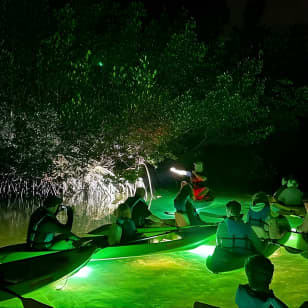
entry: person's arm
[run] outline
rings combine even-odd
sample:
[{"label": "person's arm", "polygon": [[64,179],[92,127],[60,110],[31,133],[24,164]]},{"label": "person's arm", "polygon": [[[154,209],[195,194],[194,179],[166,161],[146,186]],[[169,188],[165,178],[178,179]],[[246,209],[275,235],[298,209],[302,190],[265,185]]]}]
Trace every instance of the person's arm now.
[{"label": "person's arm", "polygon": [[297,228],[298,231],[301,232],[308,233],[308,212],[305,216],[303,223],[299,226]]},{"label": "person's arm", "polygon": [[196,178],[200,180],[205,181],[207,180],[207,177],[196,173],[195,171],[192,171],[192,173]]},{"label": "person's arm", "polygon": [[269,227],[269,238],[272,239],[280,239],[282,236],[284,232],[281,232],[278,222],[278,218],[271,217],[267,222]]},{"label": "person's arm", "polygon": [[56,233],[67,235],[68,237],[69,238],[73,240],[79,240],[79,237],[72,233],[69,228],[65,225],[61,224],[56,218],[52,219],[54,218],[49,217],[45,222],[42,227],[42,231]]},{"label": "person's arm", "polygon": [[111,245],[119,244],[121,239],[122,233],[122,228],[115,223],[115,224],[112,225],[110,232],[108,236],[108,244]]}]

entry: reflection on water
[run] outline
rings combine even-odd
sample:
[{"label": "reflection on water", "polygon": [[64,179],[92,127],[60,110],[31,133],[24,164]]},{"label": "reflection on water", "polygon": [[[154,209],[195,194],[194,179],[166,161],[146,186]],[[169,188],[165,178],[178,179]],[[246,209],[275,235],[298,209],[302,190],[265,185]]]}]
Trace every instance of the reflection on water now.
[{"label": "reflection on water", "polygon": [[[57,308],[75,308],[79,307],[92,308],[98,307],[137,308],[151,307],[172,308],[192,308],[195,300],[222,307],[236,307],[234,301],[236,288],[239,284],[248,283],[243,269],[227,273],[213,274],[207,271],[205,267],[205,260],[206,252],[212,248],[208,247],[204,250],[188,252],[178,252],[134,258],[91,262],[79,273],[68,279],[67,283],[59,281],[30,293],[25,297],[31,297]],[[280,248],[270,257],[275,266],[274,278],[271,286],[277,296],[287,303],[291,308],[299,307],[302,302],[308,299],[308,260],[297,254],[291,254]],[[11,241],[16,240],[26,229],[26,222],[32,210],[24,206],[23,210],[12,207],[6,208],[2,206],[0,215],[1,237],[2,243],[8,244],[6,237],[9,232]],[[107,221],[109,218],[100,217],[94,210],[92,216],[87,216],[87,209],[76,209],[77,216],[74,222],[74,229],[90,230],[100,224],[100,219]],[[157,214],[172,210],[172,196],[166,196],[153,202],[152,209]],[[207,209],[213,212],[223,214],[226,199],[219,199]],[[21,303],[16,298],[0,303],[0,307],[22,307]],[[299,224],[295,220],[292,225]],[[57,286],[64,287],[58,290]],[[288,244],[292,244],[293,238]],[[2,222],[5,221],[6,228]]]}]

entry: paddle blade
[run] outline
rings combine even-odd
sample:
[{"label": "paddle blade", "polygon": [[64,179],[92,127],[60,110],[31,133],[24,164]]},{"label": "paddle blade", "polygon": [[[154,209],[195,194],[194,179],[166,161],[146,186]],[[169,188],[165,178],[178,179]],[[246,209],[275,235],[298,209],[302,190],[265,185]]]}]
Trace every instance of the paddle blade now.
[{"label": "paddle blade", "polygon": [[220,307],[210,305],[203,303],[199,302],[195,302],[193,308],[218,308]]},{"label": "paddle blade", "polygon": [[48,305],[35,300],[31,298],[28,298],[20,297],[20,299],[22,302],[24,308],[53,308],[53,307]]}]

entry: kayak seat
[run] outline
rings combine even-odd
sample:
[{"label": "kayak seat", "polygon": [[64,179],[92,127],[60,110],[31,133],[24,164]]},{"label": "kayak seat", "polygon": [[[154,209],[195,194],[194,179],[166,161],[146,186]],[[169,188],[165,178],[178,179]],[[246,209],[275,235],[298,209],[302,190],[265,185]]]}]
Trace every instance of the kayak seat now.
[{"label": "kayak seat", "polygon": [[186,213],[183,213],[175,212],[175,218],[176,224],[178,227],[182,227],[189,226],[190,224],[189,219]]}]

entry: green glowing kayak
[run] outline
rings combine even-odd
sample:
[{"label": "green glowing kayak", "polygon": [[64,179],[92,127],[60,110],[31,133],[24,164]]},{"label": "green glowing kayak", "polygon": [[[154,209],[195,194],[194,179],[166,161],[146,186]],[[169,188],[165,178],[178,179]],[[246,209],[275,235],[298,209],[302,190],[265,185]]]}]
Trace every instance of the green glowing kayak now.
[{"label": "green glowing kayak", "polygon": [[297,248],[303,250],[303,253],[300,254],[305,258],[308,259],[308,233],[304,233],[302,234],[297,234],[297,238],[296,245]]},{"label": "green glowing kayak", "polygon": [[[11,290],[20,295],[32,291],[57,280],[78,270],[85,265],[95,250],[97,245],[89,244],[88,245],[78,248],[68,250],[53,252],[48,254],[36,255],[20,260],[8,262],[0,264],[0,281],[2,286]],[[0,288],[0,301],[6,300],[13,297],[12,295],[4,291]]]},{"label": "green glowing kayak", "polygon": [[[170,227],[169,232],[167,228],[153,228],[152,231],[155,231],[152,236],[127,244],[111,246],[98,250],[92,255],[91,260],[102,260],[107,259],[140,256],[150,254],[168,252],[172,251],[192,249],[208,242],[211,236],[216,234],[217,225],[203,225],[201,226],[193,226],[178,228]],[[163,234],[160,233],[164,230]]]}]

